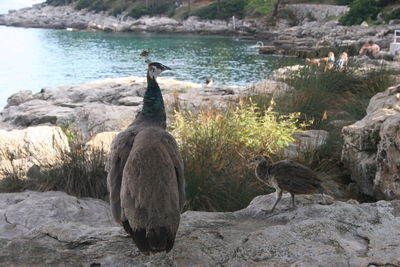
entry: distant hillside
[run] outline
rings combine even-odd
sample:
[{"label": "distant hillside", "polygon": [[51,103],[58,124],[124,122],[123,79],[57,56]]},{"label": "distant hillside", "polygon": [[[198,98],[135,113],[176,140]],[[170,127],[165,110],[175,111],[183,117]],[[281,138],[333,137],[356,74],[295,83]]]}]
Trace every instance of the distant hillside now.
[{"label": "distant hillside", "polygon": [[163,15],[177,19],[184,19],[190,16],[198,16],[205,19],[225,19],[234,16],[241,18],[245,16],[251,16],[253,17],[278,15],[279,7],[285,4],[325,4],[350,5],[350,13],[340,21],[346,25],[358,24],[365,20],[371,23],[380,23],[389,21],[391,19],[400,19],[400,10],[392,8],[399,0],[156,0],[52,0],[46,0],[47,4],[56,6],[65,5],[71,5],[78,10],[85,8],[97,12],[106,12],[112,16],[116,16],[120,14],[125,14],[134,18],[138,18],[144,15],[154,16],[155,15]]}]

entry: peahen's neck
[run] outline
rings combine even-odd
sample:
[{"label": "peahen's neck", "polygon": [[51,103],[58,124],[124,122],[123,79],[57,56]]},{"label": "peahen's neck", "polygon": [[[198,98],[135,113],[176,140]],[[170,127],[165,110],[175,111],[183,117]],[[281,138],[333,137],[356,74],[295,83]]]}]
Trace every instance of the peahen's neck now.
[{"label": "peahen's neck", "polygon": [[266,161],[261,161],[263,162],[258,163],[255,171],[258,178],[264,179],[268,176],[269,168],[270,167]]},{"label": "peahen's neck", "polygon": [[147,89],[144,96],[143,104],[143,108],[138,118],[139,121],[144,121],[153,123],[158,124],[164,128],[166,127],[166,116],[163,98],[161,92],[160,88],[157,82],[155,77],[151,77],[147,72]]}]

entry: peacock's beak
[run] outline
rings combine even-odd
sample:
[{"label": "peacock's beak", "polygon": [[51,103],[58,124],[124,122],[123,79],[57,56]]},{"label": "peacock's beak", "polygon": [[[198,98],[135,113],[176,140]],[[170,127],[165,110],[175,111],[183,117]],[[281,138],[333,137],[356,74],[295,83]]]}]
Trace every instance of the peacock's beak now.
[{"label": "peacock's beak", "polygon": [[170,70],[172,70],[170,67],[163,65],[163,71]]}]

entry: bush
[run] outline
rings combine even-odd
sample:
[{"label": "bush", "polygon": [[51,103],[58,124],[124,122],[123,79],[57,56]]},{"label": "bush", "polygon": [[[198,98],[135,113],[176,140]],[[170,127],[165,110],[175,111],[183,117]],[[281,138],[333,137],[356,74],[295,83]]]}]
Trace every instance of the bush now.
[{"label": "bush", "polygon": [[338,0],[336,1],[337,5],[347,5],[351,4],[354,0]]},{"label": "bush", "polygon": [[325,72],[319,68],[305,67],[297,71],[292,72],[281,80],[295,89],[294,93],[288,95],[278,102],[277,110],[284,113],[300,112],[304,121],[309,120],[313,121],[312,128],[321,128],[328,122],[334,119],[349,120],[353,121],[358,120],[365,116],[367,106],[371,97],[377,93],[386,90],[392,83],[390,77],[390,73],[384,70],[375,70],[364,73],[360,72],[357,67],[348,67],[341,70],[335,69]]},{"label": "bush", "polygon": [[111,7],[113,3],[113,0],[79,0],[75,6],[75,9],[79,10],[81,9],[88,8],[88,9],[96,12],[105,11],[109,10]]},{"label": "bush", "polygon": [[144,7],[140,7],[132,9],[129,13],[128,16],[130,16],[137,19],[141,17],[142,16],[148,15],[150,16],[164,14],[170,17],[174,15],[175,5],[174,3],[153,3],[155,4],[151,4],[148,8]]},{"label": "bush", "polygon": [[293,140],[291,134],[300,129],[296,126],[298,113],[287,116],[279,116],[271,107],[266,110],[259,110],[254,103],[242,101],[238,107],[223,111],[213,108],[203,109],[197,114],[187,111],[179,111],[175,113],[173,125],[173,133],[179,144],[181,153],[184,161],[188,209],[193,210],[220,211],[231,211],[243,208],[256,196],[264,192],[254,175],[254,166],[249,165],[249,159],[260,153],[268,155],[281,149]]},{"label": "bush", "polygon": [[245,9],[248,1],[238,0],[221,0],[220,11],[218,14],[218,3],[213,3],[205,7],[199,9],[189,14],[193,16],[198,16],[204,19],[226,19],[235,16],[239,18],[243,18],[245,14]]},{"label": "bush", "polygon": [[46,4],[54,6],[59,6],[68,5],[74,2],[76,0],[46,0]]},{"label": "bush", "polygon": [[248,7],[252,9],[257,13],[261,15],[266,15],[272,13],[274,5],[279,1],[277,0],[249,0]]},{"label": "bush", "polygon": [[365,21],[370,22],[376,20],[378,14],[385,6],[390,4],[395,3],[395,0],[353,0],[350,5],[350,10],[345,15],[340,18],[339,22],[344,25],[358,25]]}]

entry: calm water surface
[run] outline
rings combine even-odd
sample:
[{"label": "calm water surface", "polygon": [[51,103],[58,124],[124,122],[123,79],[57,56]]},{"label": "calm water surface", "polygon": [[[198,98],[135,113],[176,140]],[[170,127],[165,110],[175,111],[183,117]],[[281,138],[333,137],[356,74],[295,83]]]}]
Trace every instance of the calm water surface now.
[{"label": "calm water surface", "polygon": [[253,47],[255,42],[240,41],[233,37],[189,35],[139,34],[114,34],[74,31],[5,27],[0,25],[0,110],[4,107],[7,97],[21,90],[30,90],[37,93],[42,88],[83,82],[112,77],[120,77],[132,75],[144,76],[146,72],[146,66],[143,59],[139,55],[143,48],[149,48],[152,54],[151,59],[162,63],[173,68],[173,72],[169,72],[164,75],[180,80],[203,83],[207,77],[212,77],[215,84],[242,85],[262,79],[273,70],[280,67],[293,64],[295,59],[258,55]]}]

